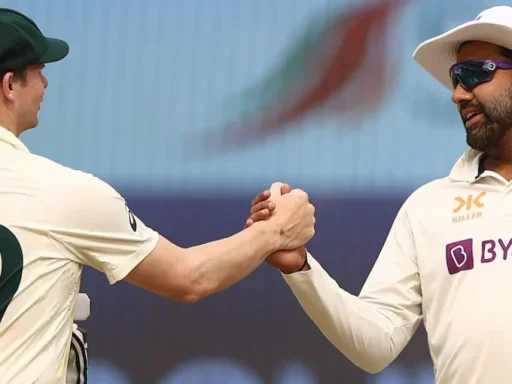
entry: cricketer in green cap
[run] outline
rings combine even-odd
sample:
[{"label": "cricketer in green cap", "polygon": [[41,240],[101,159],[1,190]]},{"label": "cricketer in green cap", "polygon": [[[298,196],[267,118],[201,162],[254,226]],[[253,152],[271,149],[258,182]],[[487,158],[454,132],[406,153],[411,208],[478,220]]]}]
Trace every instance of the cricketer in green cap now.
[{"label": "cricketer in green cap", "polygon": [[0,125],[17,136],[26,130],[36,127],[38,123],[38,112],[48,83],[42,72],[45,64],[61,60],[66,57],[69,51],[69,46],[65,41],[44,36],[34,21],[25,15],[12,9],[0,8],[0,71],[2,95],[0,103]]}]

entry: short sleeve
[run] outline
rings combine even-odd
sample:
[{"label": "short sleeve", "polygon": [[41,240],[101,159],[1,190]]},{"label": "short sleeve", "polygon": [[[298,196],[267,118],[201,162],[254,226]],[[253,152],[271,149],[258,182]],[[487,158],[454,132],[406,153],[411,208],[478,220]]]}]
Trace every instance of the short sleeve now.
[{"label": "short sleeve", "polygon": [[50,237],[62,250],[64,254],[72,260],[82,264],[91,266],[105,274],[111,284],[121,280],[147,256],[155,248],[159,237],[158,233],[145,225],[130,209],[124,198],[113,188],[108,184],[93,176],[82,172],[70,170],[59,178],[54,184],[45,189],[43,200],[43,209],[45,213],[45,225]]}]

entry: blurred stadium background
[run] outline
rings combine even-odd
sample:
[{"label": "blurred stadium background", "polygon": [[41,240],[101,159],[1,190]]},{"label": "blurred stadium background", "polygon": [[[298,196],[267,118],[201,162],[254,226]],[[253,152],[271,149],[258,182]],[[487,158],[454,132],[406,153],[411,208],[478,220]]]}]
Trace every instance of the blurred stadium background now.
[{"label": "blurred stadium background", "polygon": [[[463,129],[448,92],[430,78],[410,57],[419,42],[474,17],[485,7],[502,4],[493,0],[363,0],[108,0],[71,1],[67,0],[5,0],[2,5],[22,11],[35,19],[45,34],[66,39],[72,48],[66,61],[46,67],[50,84],[43,104],[40,127],[21,136],[31,150],[68,166],[96,174],[120,190],[140,219],[181,246],[189,246],[231,235],[243,226],[252,197],[278,179],[307,190],[317,208],[318,231],[309,248],[342,287],[357,294],[373,264],[400,204],[415,188],[432,179],[445,176],[465,148]],[[229,290],[191,306],[173,303],[122,283],[110,288],[104,276],[87,268],[81,289],[91,297],[92,315],[83,325],[90,333],[90,382],[106,384],[331,384],[421,384],[434,383],[424,329],[420,330],[400,358],[381,374],[369,376],[349,363],[321,334],[303,312],[278,273],[265,264],[250,277]]]}]

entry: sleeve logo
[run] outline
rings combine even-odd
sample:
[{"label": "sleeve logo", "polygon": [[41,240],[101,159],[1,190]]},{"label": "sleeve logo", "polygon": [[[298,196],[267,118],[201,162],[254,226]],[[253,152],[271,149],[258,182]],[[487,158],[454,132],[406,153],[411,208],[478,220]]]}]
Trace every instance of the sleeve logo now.
[{"label": "sleeve logo", "polygon": [[137,231],[137,223],[135,217],[133,213],[128,206],[126,202],[125,204],[125,207],[129,217],[129,221],[131,229],[135,232]]}]

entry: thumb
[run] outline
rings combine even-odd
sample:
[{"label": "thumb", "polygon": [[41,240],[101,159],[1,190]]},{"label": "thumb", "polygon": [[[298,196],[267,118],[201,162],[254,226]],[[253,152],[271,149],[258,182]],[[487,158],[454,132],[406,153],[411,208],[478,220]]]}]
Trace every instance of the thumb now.
[{"label": "thumb", "polygon": [[270,191],[271,197],[275,197],[283,195],[282,194],[281,189],[284,184],[280,182],[274,182],[270,188]]},{"label": "thumb", "polygon": [[286,184],[282,184],[281,187],[280,192],[281,190],[281,195],[283,195],[291,192],[291,188],[290,185],[289,185],[285,183]]}]

